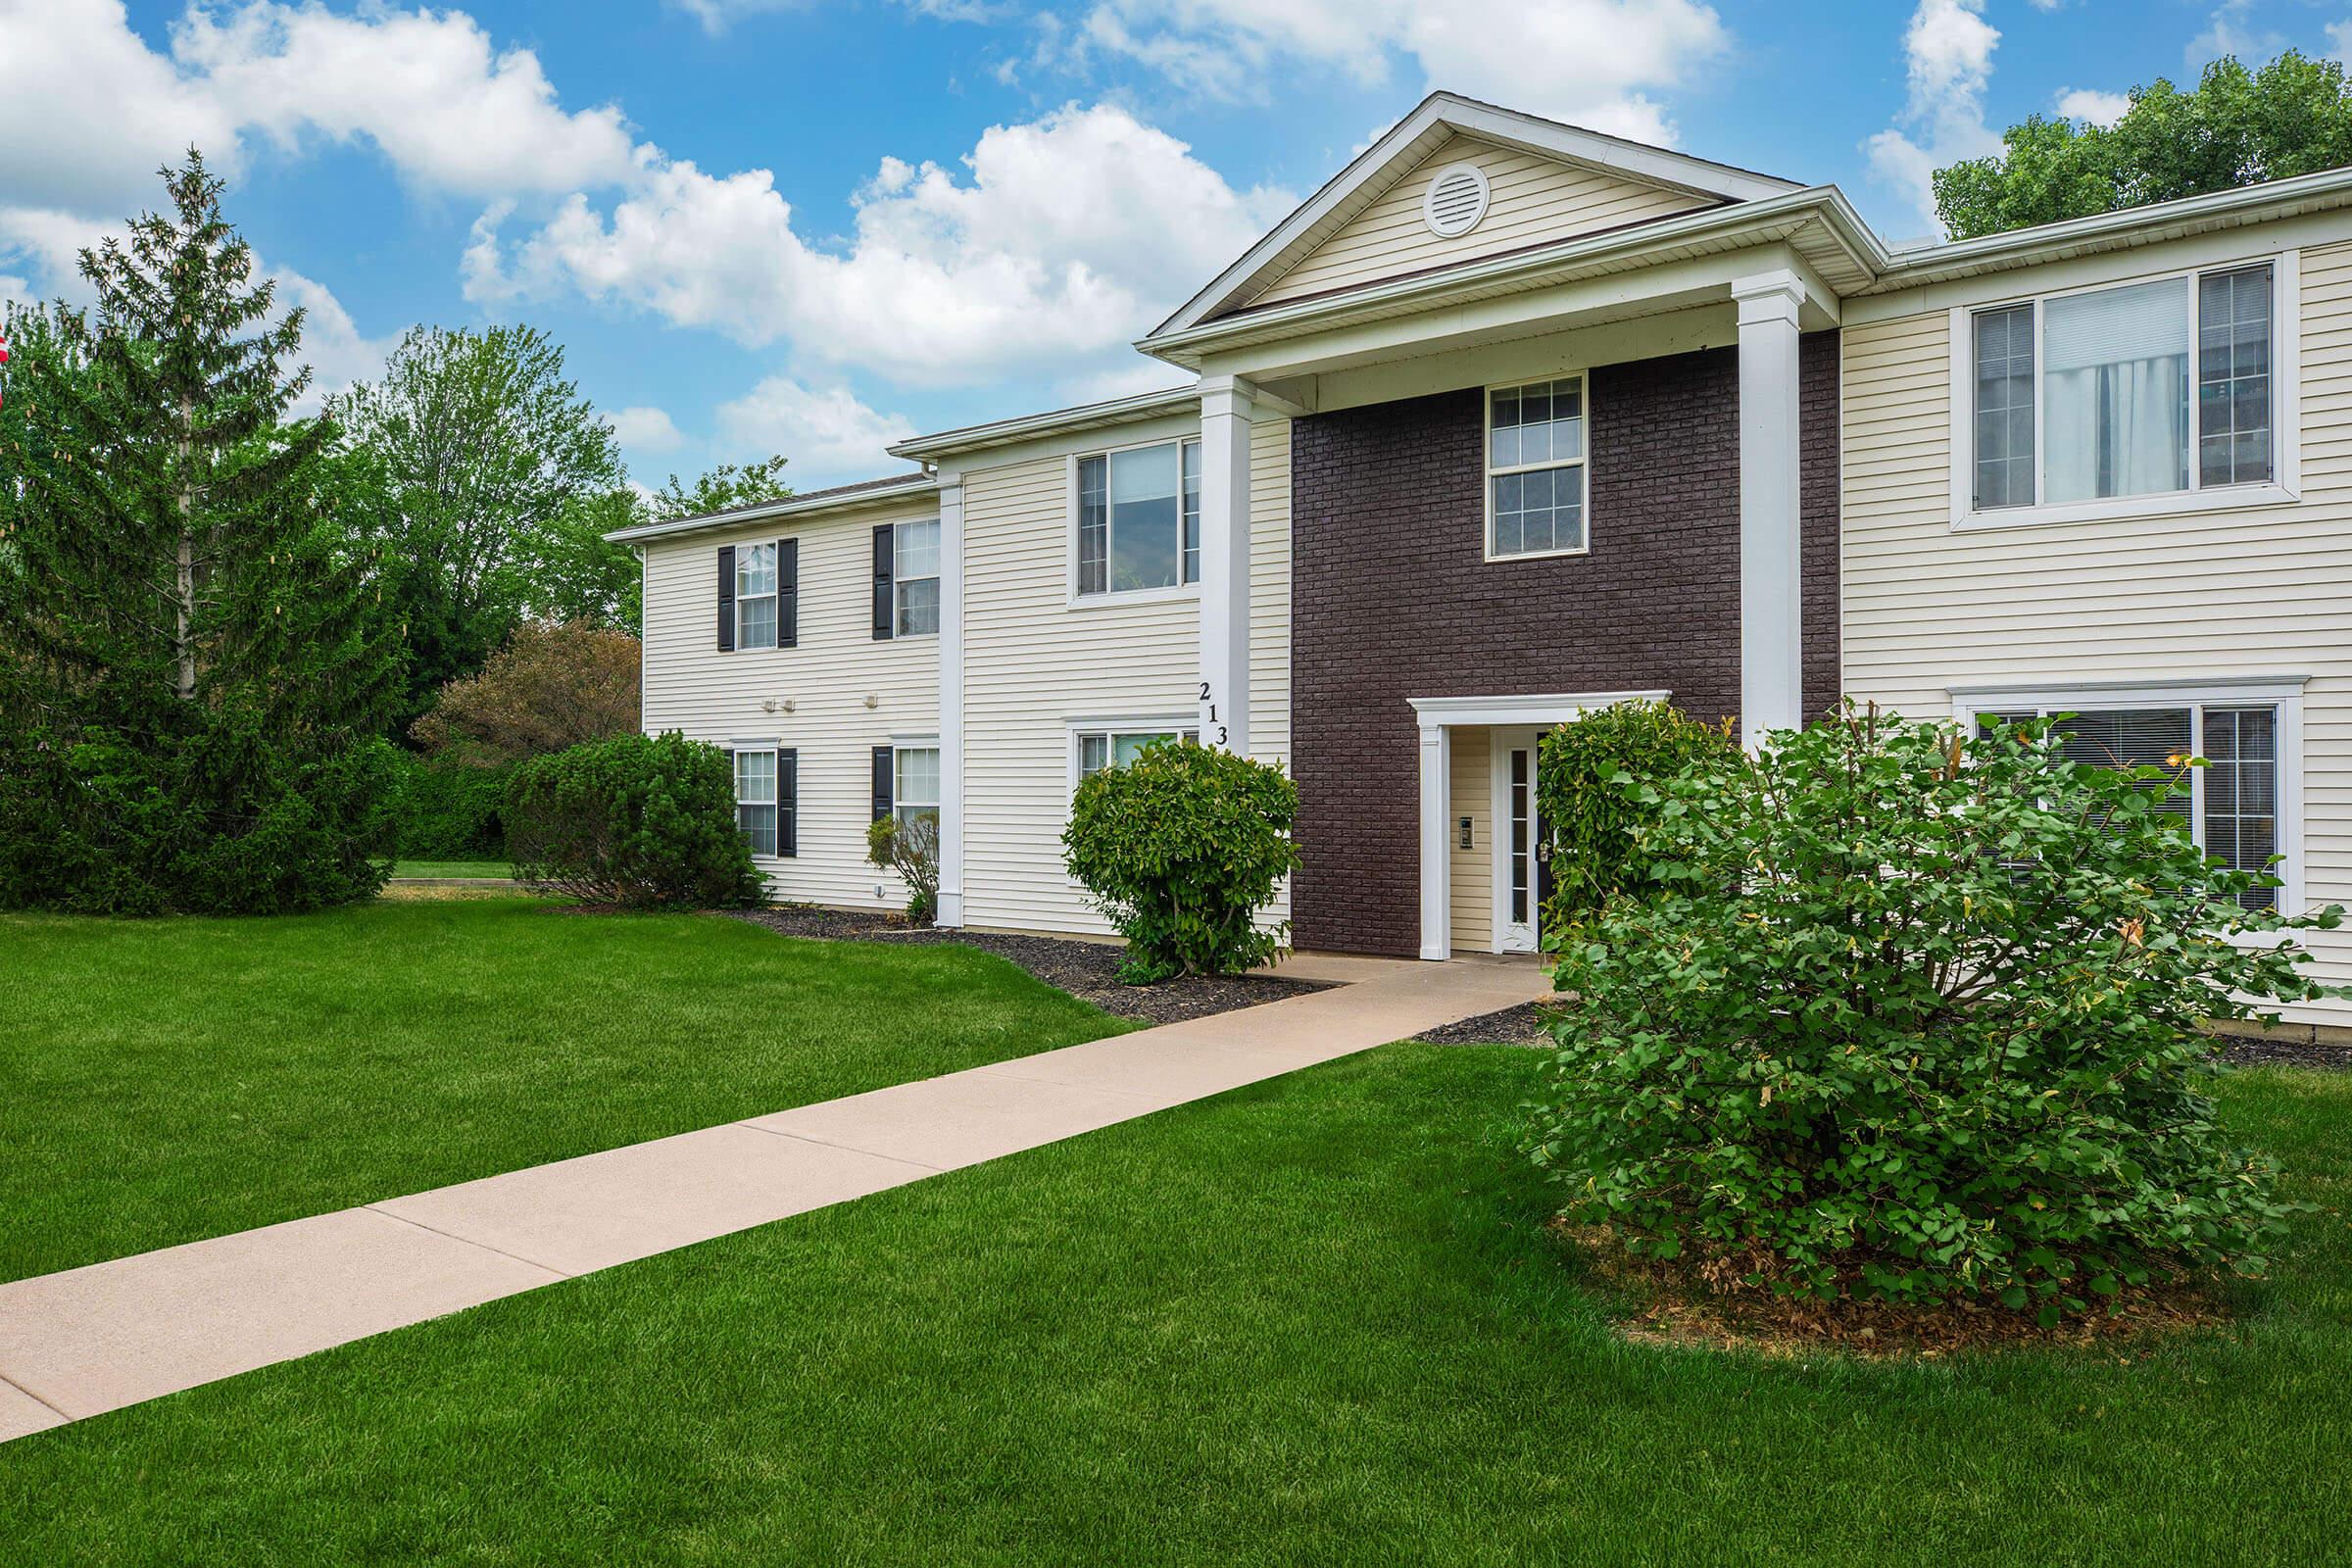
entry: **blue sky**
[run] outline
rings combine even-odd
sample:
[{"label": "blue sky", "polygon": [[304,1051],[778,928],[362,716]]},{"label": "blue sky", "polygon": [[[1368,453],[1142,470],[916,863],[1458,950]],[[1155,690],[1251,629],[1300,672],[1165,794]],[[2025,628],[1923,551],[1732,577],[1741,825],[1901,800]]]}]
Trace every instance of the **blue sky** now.
[{"label": "blue sky", "polygon": [[1685,0],[462,0],[442,11],[360,2],[0,0],[0,297],[73,296],[72,250],[158,192],[151,170],[193,140],[233,178],[230,210],[287,294],[312,308],[308,353],[329,389],[369,374],[410,324],[527,320],[557,335],[585,393],[613,417],[640,482],[781,449],[803,488],[893,469],[880,448],[896,436],[1179,380],[1124,347],[1435,86],[1801,179],[1838,182],[1888,239],[1930,232],[1918,182],[1927,167],[1984,150],[1999,127],[2034,111],[2113,114],[2125,89],[2162,74],[2183,81],[2216,53],[2340,52],[2352,39],[2352,7],[2297,0],[1925,0],[1799,6]]}]

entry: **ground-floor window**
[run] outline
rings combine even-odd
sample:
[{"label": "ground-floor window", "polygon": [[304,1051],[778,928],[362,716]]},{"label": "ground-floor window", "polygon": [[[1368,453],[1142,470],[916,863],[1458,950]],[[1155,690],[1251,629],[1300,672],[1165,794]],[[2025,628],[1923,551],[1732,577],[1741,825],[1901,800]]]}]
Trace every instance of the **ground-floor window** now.
[{"label": "ground-floor window", "polygon": [[797,754],[789,749],[736,749],[734,759],[738,824],[756,857],[789,857],[796,853],[797,823]]},{"label": "ground-floor window", "polygon": [[1108,768],[1127,765],[1152,745],[1179,741],[1199,741],[1199,730],[1194,728],[1145,729],[1103,729],[1076,730],[1077,771],[1080,779]]},{"label": "ground-floor window", "polygon": [[[2224,691],[2160,700],[2155,693],[2127,703],[2093,690],[2071,698],[2059,693],[2029,702],[1988,700],[1971,710],[1980,724],[2059,715],[2064,751],[2075,760],[2122,768],[2148,766],[2186,770],[2189,789],[2174,791],[2159,808],[2173,814],[2199,847],[2233,869],[2277,874],[2289,883],[2285,866],[2272,866],[2273,858],[2291,854],[2288,829],[2296,769],[2283,736],[2297,717],[2290,699],[2252,700]],[[2257,887],[2240,901],[2255,908],[2277,907],[2281,889]],[[2191,757],[2205,758],[2207,767],[2184,768]]]},{"label": "ground-floor window", "polygon": [[924,828],[936,835],[940,811],[941,779],[939,748],[934,746],[897,746],[893,752],[893,813],[903,828]]}]

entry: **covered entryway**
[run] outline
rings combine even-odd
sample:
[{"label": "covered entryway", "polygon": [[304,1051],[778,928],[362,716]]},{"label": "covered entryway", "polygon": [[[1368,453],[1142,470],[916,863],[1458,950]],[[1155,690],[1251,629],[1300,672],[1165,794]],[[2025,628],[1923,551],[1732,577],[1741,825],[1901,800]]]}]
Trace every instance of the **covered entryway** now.
[{"label": "covered entryway", "polygon": [[1539,803],[1540,739],[1544,731],[1592,710],[1630,700],[1666,700],[1669,691],[1647,691],[1412,699],[1420,741],[1420,956],[1444,960],[1458,952],[1536,952],[1541,944],[1541,906],[1549,874]]}]

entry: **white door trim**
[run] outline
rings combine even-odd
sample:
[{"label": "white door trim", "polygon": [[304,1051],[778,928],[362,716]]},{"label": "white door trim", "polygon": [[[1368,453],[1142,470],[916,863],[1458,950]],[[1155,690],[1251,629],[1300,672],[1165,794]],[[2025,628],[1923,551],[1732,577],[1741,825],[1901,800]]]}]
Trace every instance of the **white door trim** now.
[{"label": "white door trim", "polygon": [[1547,729],[1597,709],[1635,700],[1665,701],[1672,697],[1668,689],[1572,694],[1407,698],[1416,715],[1419,749],[1420,956],[1438,961],[1451,957],[1450,911],[1451,802],[1450,730],[1458,726]]},{"label": "white door trim", "polygon": [[[1517,870],[1511,833],[1509,756],[1520,749],[1530,752],[1530,816],[1538,816],[1534,796],[1541,762],[1536,754],[1544,731],[1540,729],[1492,730],[1490,747],[1492,920],[1492,951],[1498,953],[1533,952],[1538,948],[1539,911],[1531,907],[1524,937],[1516,936],[1510,914],[1511,878]],[[1531,901],[1535,894],[1535,882],[1531,879]]]}]

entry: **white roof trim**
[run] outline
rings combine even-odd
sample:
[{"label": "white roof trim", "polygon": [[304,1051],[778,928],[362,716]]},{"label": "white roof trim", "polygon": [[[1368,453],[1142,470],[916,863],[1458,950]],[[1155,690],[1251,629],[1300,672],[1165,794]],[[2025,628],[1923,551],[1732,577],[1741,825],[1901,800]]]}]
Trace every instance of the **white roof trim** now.
[{"label": "white roof trim", "polygon": [[630,543],[784,517],[809,515],[906,498],[936,490],[937,478],[930,473],[913,473],[888,485],[877,485],[852,492],[782,498],[770,503],[683,517],[673,518],[612,531],[602,536],[609,542]]},{"label": "white roof trim", "polygon": [[1401,162],[1408,168],[1437,145],[1416,146],[1434,132],[1463,133],[1727,202],[1755,200],[1798,190],[1796,183],[1438,92],[1429,97],[1160,325],[1144,342],[1195,326],[1249,288],[1298,241],[1323,238],[1322,224],[1335,229],[1365,203],[1349,201]]},{"label": "white roof trim", "polygon": [[1200,399],[1197,385],[1186,385],[1067,409],[1021,416],[982,424],[914,437],[887,448],[892,456],[926,463],[942,457],[1056,433],[1133,422],[1157,416],[1197,411]]},{"label": "white roof trim", "polygon": [[1421,728],[1463,726],[1546,725],[1569,722],[1586,712],[1631,701],[1665,702],[1672,697],[1666,689],[1571,694],[1408,698]]},{"label": "white roof trim", "polygon": [[1676,215],[1635,227],[1576,236],[1535,249],[1469,261],[1432,271],[1376,281],[1337,293],[1307,297],[1215,318],[1184,330],[1164,329],[1135,346],[1171,363],[1196,363],[1203,350],[1225,340],[1257,341],[1272,327],[1296,327],[1302,332],[1340,321],[1361,310],[1428,296],[1437,304],[1455,289],[1490,286],[1499,279],[1528,275],[1530,288],[1582,275],[1581,270],[1627,270],[1645,252],[1669,250],[1700,240],[1786,228],[1810,220],[1825,221],[1867,274],[1875,278],[1886,265],[1886,252],[1836,186],[1800,188],[1772,198]]}]

